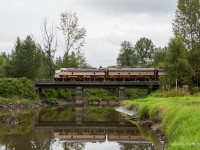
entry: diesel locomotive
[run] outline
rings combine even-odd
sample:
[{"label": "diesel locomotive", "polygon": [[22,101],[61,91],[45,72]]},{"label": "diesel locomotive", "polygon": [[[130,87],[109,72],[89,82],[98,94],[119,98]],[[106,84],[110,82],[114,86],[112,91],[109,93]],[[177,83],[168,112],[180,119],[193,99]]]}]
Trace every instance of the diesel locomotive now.
[{"label": "diesel locomotive", "polygon": [[101,68],[61,68],[55,72],[54,79],[56,81],[140,81],[153,80],[157,80],[161,77],[165,75],[165,71],[163,69],[149,68],[109,68],[105,69],[100,67]]}]

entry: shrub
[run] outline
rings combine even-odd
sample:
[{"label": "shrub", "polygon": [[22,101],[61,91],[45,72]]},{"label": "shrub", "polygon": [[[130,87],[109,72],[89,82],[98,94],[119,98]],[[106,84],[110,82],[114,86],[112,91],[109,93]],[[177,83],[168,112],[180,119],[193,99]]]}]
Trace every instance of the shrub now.
[{"label": "shrub", "polygon": [[193,87],[190,91],[190,92],[192,95],[199,92],[200,91],[199,87]]},{"label": "shrub", "polygon": [[25,78],[0,78],[0,96],[6,98],[17,97],[15,96],[22,98],[29,98],[33,99],[37,96],[36,95],[35,91],[32,85],[32,83],[29,79]]}]

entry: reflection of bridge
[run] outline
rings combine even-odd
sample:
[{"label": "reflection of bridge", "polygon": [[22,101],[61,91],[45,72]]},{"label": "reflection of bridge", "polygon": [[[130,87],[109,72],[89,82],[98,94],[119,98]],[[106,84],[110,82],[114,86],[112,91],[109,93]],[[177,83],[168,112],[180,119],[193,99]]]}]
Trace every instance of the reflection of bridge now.
[{"label": "reflection of bridge", "polygon": [[126,122],[124,117],[120,115],[118,121],[113,122],[109,121],[94,122],[88,121],[83,121],[82,117],[83,113],[83,109],[81,107],[77,107],[76,109],[75,107],[76,113],[76,118],[74,122],[70,121],[44,121],[39,118],[38,119],[35,123],[35,127],[37,130],[37,132],[46,130],[52,132],[54,136],[55,139],[61,142],[103,142],[107,141],[110,142],[131,143],[139,143],[149,147],[152,143],[143,139],[137,126],[130,123],[131,122]]},{"label": "reflection of bridge", "polygon": [[51,122],[47,123],[48,122],[44,123],[41,123],[35,124],[35,126],[37,133],[42,132],[42,133],[46,130],[52,133],[53,133],[53,135],[54,141],[66,143],[78,143],[82,142],[85,143],[90,142],[94,143],[99,142],[101,143],[106,142],[116,142],[122,144],[132,144],[134,145],[136,149],[154,149],[153,143],[144,139],[141,135],[139,130],[138,127],[130,123],[121,124],[117,123],[106,123],[102,122],[88,123],[81,124],[69,123],[60,123],[56,122],[52,123]]},{"label": "reflection of bridge", "polygon": [[42,118],[42,113],[39,114],[39,117],[35,123],[35,128],[37,132],[37,134],[41,133],[42,134],[47,132],[52,133],[52,141],[55,141],[59,143],[85,143],[90,142],[94,143],[99,142],[115,142],[119,143],[123,145],[130,144],[134,145],[136,148],[145,149],[153,149],[153,144],[142,137],[140,132],[137,126],[132,124],[131,123],[126,121],[124,116],[120,115],[118,119],[113,122],[109,120],[96,122],[97,121],[85,121],[83,118],[83,107],[76,107],[75,110],[75,118],[70,121],[43,121]]},{"label": "reflection of bridge", "polygon": [[131,143],[143,143],[150,144],[151,142],[144,140],[141,135],[137,127],[130,123],[123,124],[115,123],[106,123],[102,122],[80,124],[79,125],[72,123],[61,123],[55,124],[57,123],[48,122],[50,123],[41,123],[35,124],[35,129],[36,127],[37,131],[44,130],[48,130],[54,133],[54,137],[63,142],[70,142],[74,141],[85,142],[101,142],[110,141],[114,142]]},{"label": "reflection of bridge", "polygon": [[123,100],[125,97],[125,88],[146,88],[155,89],[159,87],[159,82],[157,81],[100,81],[92,81],[94,82],[89,81],[83,82],[85,81],[69,81],[65,82],[45,81],[47,82],[41,81],[35,81],[35,86],[39,94],[40,94],[42,89],[45,88],[75,88],[77,89],[76,96],[76,100],[77,104],[82,104],[83,102],[83,88],[119,88],[119,100]]}]

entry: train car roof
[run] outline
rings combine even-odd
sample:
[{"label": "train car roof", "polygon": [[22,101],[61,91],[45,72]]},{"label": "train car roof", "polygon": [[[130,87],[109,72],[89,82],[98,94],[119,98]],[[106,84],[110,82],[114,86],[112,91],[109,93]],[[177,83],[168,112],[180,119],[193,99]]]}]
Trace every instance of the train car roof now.
[{"label": "train car roof", "polygon": [[119,72],[123,71],[127,72],[132,71],[136,72],[137,71],[153,71],[156,69],[154,68],[108,68],[108,71],[116,72],[121,71]]},{"label": "train car roof", "polygon": [[97,68],[99,69],[95,68],[61,68],[61,70],[63,70],[71,72],[103,72],[106,70],[103,68]]}]

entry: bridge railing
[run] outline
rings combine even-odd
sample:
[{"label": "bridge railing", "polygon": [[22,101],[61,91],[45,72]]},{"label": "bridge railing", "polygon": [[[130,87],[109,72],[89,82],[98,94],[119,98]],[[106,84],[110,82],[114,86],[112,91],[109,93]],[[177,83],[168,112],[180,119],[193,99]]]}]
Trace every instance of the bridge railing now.
[{"label": "bridge railing", "polygon": [[149,80],[139,81],[141,80],[130,81],[120,80],[122,81],[118,80],[110,81],[105,80],[101,81],[95,80],[91,81],[90,79],[90,81],[86,80],[76,81],[78,80],[73,80],[67,81],[63,79],[64,80],[55,81],[57,80],[51,79],[46,79],[42,78],[44,79],[37,79],[34,81],[32,82],[37,83],[51,83],[55,82],[59,83],[66,82],[85,82],[89,83],[100,82],[112,83],[117,82],[115,83],[119,82],[117,83],[122,82],[127,82],[131,83],[135,82],[133,83],[138,82],[148,83],[155,82],[153,83],[157,82],[159,81],[153,80]]}]

